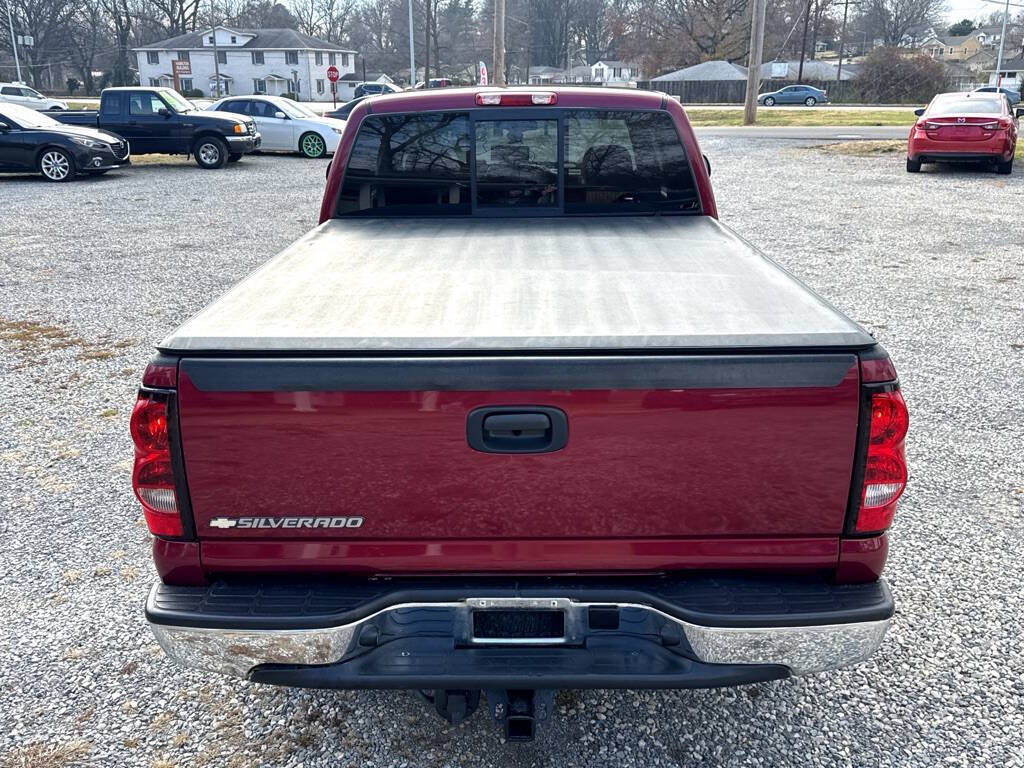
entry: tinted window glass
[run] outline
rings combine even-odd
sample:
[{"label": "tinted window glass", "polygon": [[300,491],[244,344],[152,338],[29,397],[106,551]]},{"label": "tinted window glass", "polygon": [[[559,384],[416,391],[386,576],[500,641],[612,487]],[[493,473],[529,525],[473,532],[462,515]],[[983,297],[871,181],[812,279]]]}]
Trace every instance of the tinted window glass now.
[{"label": "tinted window glass", "polygon": [[1002,110],[1001,102],[994,98],[956,98],[936,100],[928,109],[928,114],[932,116],[950,115],[960,113],[973,113],[1000,114]]},{"label": "tinted window glass", "polygon": [[361,214],[400,213],[421,215],[470,213],[469,170],[470,136],[468,115],[464,113],[425,113],[412,115],[370,116],[363,121],[349,158],[337,209],[339,214]]},{"label": "tinted window glass", "polygon": [[122,111],[122,94],[117,92],[109,92],[101,99],[101,112],[105,115],[120,115]]},{"label": "tinted window glass", "polygon": [[166,108],[166,104],[155,94],[135,93],[131,93],[129,103],[129,114],[138,116],[153,115],[158,114],[160,109]]},{"label": "tinted window glass", "polygon": [[476,155],[477,205],[484,206],[516,207],[553,206],[558,205],[558,167],[557,163],[558,123],[555,119],[528,119],[524,120],[480,120],[475,124]]},{"label": "tinted window glass", "polygon": [[0,89],[0,94],[6,95],[21,96],[20,89],[13,87],[9,86],[5,86]]},{"label": "tinted window glass", "polygon": [[219,109],[218,111],[228,112],[238,114],[247,114],[248,110],[247,109],[248,102],[243,100],[233,100],[224,103]]},{"label": "tinted window glass", "polygon": [[565,206],[566,213],[608,212],[699,211],[699,201],[687,156],[670,115],[659,112],[570,111],[566,113],[565,152],[566,179]]},{"label": "tinted window glass", "polygon": [[276,112],[280,111],[279,107],[270,102],[259,100],[254,100],[249,103],[249,114],[258,117],[274,118]]}]

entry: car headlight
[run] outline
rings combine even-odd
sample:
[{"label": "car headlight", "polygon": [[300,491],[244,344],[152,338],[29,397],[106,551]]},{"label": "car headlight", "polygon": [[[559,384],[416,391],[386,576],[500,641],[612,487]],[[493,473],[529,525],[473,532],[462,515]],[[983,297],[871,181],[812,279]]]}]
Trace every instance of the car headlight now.
[{"label": "car headlight", "polygon": [[71,140],[86,147],[96,149],[105,148],[109,149],[109,145],[103,142],[83,137],[73,136],[72,135]]}]

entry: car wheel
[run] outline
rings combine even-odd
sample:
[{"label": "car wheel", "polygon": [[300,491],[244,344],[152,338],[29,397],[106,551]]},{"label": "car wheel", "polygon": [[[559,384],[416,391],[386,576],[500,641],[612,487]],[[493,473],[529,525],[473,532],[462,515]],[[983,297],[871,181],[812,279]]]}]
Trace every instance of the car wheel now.
[{"label": "car wheel", "polygon": [[920,172],[922,164],[920,161],[914,161],[907,157],[906,164],[906,169],[908,173],[916,173]]},{"label": "car wheel", "polygon": [[1004,162],[1000,161],[996,163],[996,172],[1000,174],[1007,175],[1012,174],[1013,164],[1013,157],[1008,161]]},{"label": "car wheel", "polygon": [[75,165],[73,157],[62,149],[52,148],[43,152],[39,159],[39,171],[47,180],[55,182],[67,182],[75,177]]},{"label": "car wheel", "polygon": [[775,98],[771,97],[766,97],[764,100],[764,105],[769,107],[774,106],[776,102]]},{"label": "car wheel", "polygon": [[310,132],[302,135],[299,142],[299,150],[306,158],[321,158],[326,152],[326,143],[318,133]]},{"label": "car wheel", "polygon": [[223,141],[216,137],[203,137],[198,140],[193,147],[193,154],[198,165],[205,169],[220,169],[226,164],[228,157],[227,147]]},{"label": "car wheel", "polygon": [[808,97],[804,100],[804,104],[809,107],[812,107],[816,105],[817,101],[816,97]]},{"label": "car wheel", "polygon": [[233,153],[228,155],[228,163],[236,163],[244,156],[240,153]]}]

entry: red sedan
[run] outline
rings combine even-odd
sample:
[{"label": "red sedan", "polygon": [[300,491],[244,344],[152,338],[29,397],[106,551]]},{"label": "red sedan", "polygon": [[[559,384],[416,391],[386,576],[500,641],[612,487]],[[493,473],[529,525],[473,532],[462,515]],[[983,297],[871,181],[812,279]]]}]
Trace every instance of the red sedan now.
[{"label": "red sedan", "polygon": [[1002,94],[978,92],[963,93],[948,93],[936,95],[926,109],[917,110],[918,120],[911,130],[908,141],[906,166],[909,173],[919,172],[923,163],[948,162],[984,162],[994,165],[998,173],[1011,174],[1018,130],[1018,118],[1024,115],[1024,109],[1018,109],[1014,115],[1006,98]]}]

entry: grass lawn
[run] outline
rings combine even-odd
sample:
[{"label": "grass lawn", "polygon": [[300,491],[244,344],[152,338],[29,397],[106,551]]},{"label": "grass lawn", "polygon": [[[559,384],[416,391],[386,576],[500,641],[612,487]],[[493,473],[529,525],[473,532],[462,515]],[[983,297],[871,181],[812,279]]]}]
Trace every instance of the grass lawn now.
[{"label": "grass lawn", "polygon": [[[912,109],[900,110],[849,109],[821,107],[785,109],[761,107],[757,111],[757,124],[765,126],[904,126],[910,126],[916,119]],[[743,110],[728,109],[699,108],[688,111],[688,117],[692,126],[742,126]]]}]

